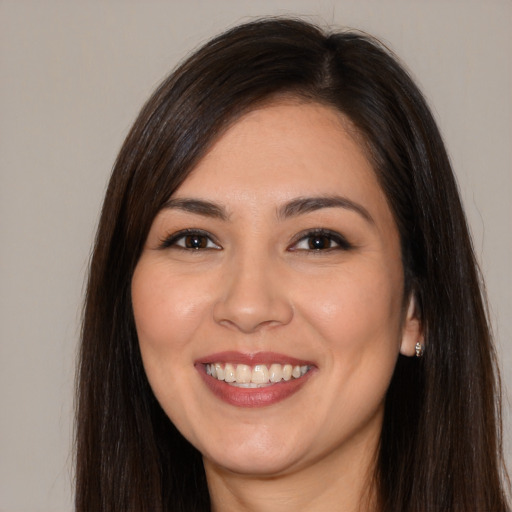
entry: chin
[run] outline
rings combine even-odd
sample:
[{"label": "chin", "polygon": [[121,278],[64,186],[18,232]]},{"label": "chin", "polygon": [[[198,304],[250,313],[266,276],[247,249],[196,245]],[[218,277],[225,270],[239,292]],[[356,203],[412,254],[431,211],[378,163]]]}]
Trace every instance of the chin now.
[{"label": "chin", "polygon": [[230,456],[214,454],[211,458],[206,456],[204,458],[206,468],[209,463],[224,470],[241,475],[265,477],[271,477],[286,473],[296,466],[297,462],[294,457],[288,457],[281,453],[265,453],[263,454],[252,451],[248,453],[233,454]]},{"label": "chin", "polygon": [[285,473],[298,464],[300,459],[300,454],[309,450],[297,449],[297,443],[292,442],[291,438],[284,439],[280,436],[266,436],[253,434],[244,436],[244,440],[239,438],[243,436],[232,436],[228,442],[218,442],[210,449],[199,450],[204,454],[205,466],[209,463],[234,473],[247,475],[272,476]]}]

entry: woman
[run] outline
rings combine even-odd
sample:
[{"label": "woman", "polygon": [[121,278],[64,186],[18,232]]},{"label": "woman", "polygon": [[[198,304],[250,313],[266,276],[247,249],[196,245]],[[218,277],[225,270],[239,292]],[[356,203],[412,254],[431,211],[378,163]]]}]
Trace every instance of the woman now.
[{"label": "woman", "polygon": [[77,424],[77,510],[148,511],[207,510],[247,510],[506,511],[501,457],[499,386],[478,272],[455,181],[440,135],[422,95],[391,54],[371,38],[355,33],[324,34],[317,28],[298,20],[270,19],[239,26],[211,41],[180,66],[157,90],[138,117],[119,154],[106,195],[91,266],[84,317],[79,378]]}]

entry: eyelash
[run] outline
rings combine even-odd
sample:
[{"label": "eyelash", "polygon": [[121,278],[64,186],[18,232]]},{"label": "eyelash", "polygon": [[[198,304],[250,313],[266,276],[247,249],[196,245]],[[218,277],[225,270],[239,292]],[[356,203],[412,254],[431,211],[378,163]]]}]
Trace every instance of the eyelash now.
[{"label": "eyelash", "polygon": [[[348,242],[342,235],[334,231],[322,228],[318,228],[305,231],[297,235],[292,243],[288,248],[289,251],[306,251],[315,253],[326,252],[337,250],[343,250],[347,251],[353,248],[353,245]],[[185,229],[171,235],[161,241],[160,246],[161,249],[174,248],[187,251],[212,250],[220,250],[223,248],[215,240],[210,233],[199,229]],[[190,236],[191,242],[193,238],[206,240],[206,244],[202,247],[186,247],[186,238]],[[315,239],[319,240],[321,239],[337,245],[324,248],[316,247],[311,247],[311,239]],[[300,248],[297,246],[302,242],[306,241],[310,238],[310,243],[308,247]],[[177,243],[183,239],[183,245]]]},{"label": "eyelash", "polygon": [[[337,232],[322,228],[318,228],[316,229],[308,230],[297,235],[293,243],[289,246],[288,250],[293,251],[307,251],[315,253],[326,252],[337,250],[345,250],[347,251],[353,248],[353,245],[348,242],[345,237],[338,233]],[[320,248],[311,247],[311,243],[314,238],[327,240],[336,244],[334,247]],[[307,242],[309,238],[310,243],[307,248],[298,248],[299,242]]]},{"label": "eyelash", "polygon": [[[185,229],[171,235],[161,241],[160,248],[165,249],[173,247],[179,249],[188,251],[211,250],[220,250],[221,248],[219,244],[215,241],[210,233],[199,229]],[[186,239],[187,237],[199,239],[200,238],[206,239],[206,246],[202,247],[189,247],[177,243],[182,239],[186,245]],[[215,247],[208,247],[208,244],[211,244]]]}]

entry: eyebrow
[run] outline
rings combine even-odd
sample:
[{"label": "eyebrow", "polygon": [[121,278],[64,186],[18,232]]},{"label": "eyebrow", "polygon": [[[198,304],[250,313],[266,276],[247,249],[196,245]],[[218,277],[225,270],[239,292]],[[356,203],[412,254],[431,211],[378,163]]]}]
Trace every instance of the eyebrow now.
[{"label": "eyebrow", "polygon": [[333,196],[302,197],[292,200],[278,209],[278,218],[287,218],[296,216],[327,208],[344,208],[356,212],[372,225],[376,223],[368,211],[361,205],[345,197],[335,195]]},{"label": "eyebrow", "polygon": [[[280,207],[277,211],[277,218],[284,219],[301,215],[326,208],[344,208],[356,212],[368,222],[371,224],[375,224],[374,220],[366,209],[361,205],[347,198],[335,195],[336,196],[300,197],[292,200]],[[202,216],[216,218],[224,221],[228,220],[229,216],[225,208],[219,204],[200,199],[186,198],[171,198],[164,204],[163,209],[176,209]]]},{"label": "eyebrow", "polygon": [[217,204],[205,200],[184,198],[171,198],[164,204],[163,209],[176,209],[191,213],[209,217],[217,218],[223,220],[227,220],[228,216],[225,208]]}]

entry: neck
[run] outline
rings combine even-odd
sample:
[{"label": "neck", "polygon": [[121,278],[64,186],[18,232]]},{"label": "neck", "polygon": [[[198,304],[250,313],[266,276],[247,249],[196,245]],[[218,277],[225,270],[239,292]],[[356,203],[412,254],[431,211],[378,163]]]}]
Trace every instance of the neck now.
[{"label": "neck", "polygon": [[349,447],[341,447],[319,460],[287,472],[269,476],[238,474],[218,466],[204,458],[204,462],[213,512],[295,512],[305,510],[309,512],[331,511],[358,512],[373,512],[378,510],[378,498],[375,483],[376,456],[379,442],[378,438],[370,441],[366,438],[364,442],[352,442]]}]

